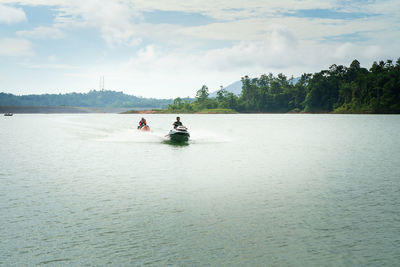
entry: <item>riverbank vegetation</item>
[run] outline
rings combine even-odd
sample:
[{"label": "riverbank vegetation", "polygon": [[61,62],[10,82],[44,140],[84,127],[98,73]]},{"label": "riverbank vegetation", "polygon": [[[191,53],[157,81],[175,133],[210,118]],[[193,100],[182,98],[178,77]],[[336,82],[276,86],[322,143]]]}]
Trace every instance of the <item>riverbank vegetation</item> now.
[{"label": "riverbank vegetation", "polygon": [[218,90],[216,98],[209,98],[209,91],[207,86],[203,85],[202,88],[197,91],[195,101],[183,100],[180,98],[175,98],[173,104],[169,105],[167,109],[163,110],[163,112],[168,113],[196,113],[215,114],[219,114],[238,113],[234,108],[236,106],[229,103],[229,100],[237,101],[237,97],[232,93],[228,92],[224,89]]},{"label": "riverbank vegetation", "polygon": [[[221,88],[218,92],[216,98],[209,98],[208,87],[204,85],[196,92],[196,100],[192,102],[178,98],[162,112],[171,113],[219,113],[218,110],[222,110],[226,113],[240,112],[245,113],[260,112],[283,113],[292,112],[297,113],[301,112],[322,113],[400,113],[400,57],[394,65],[392,60],[374,62],[369,70],[360,66],[358,61],[354,60],[349,67],[334,64],[328,69],[312,74],[303,74],[299,80],[295,83],[282,74],[274,75],[262,75],[258,78],[242,77],[242,93],[238,96]],[[213,110],[217,112],[206,112]]]}]

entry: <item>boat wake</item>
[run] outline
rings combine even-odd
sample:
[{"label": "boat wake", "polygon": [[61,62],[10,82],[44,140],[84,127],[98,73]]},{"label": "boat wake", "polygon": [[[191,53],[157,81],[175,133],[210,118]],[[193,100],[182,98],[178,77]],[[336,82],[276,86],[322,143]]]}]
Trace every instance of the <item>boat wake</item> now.
[{"label": "boat wake", "polygon": [[[137,131],[139,130],[131,128],[113,132],[106,133],[101,137],[95,140],[106,142],[118,142],[151,143],[164,143],[168,144],[170,141],[168,134],[170,129],[153,129],[149,132]],[[231,142],[235,140],[234,139],[225,135],[220,134],[215,132],[211,132],[206,130],[194,130],[190,132],[190,139],[185,143],[190,144],[210,144]]]},{"label": "boat wake", "polygon": [[98,139],[99,141],[110,142],[125,142],[146,143],[158,143],[162,141],[163,139],[158,136],[158,135],[151,131],[150,132],[140,131],[136,129],[125,129],[127,130],[122,130],[110,133],[103,137]]}]

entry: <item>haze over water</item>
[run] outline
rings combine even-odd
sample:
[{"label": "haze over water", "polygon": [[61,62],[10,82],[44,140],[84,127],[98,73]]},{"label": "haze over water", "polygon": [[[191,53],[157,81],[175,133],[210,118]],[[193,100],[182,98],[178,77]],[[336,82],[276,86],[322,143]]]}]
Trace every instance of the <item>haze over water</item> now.
[{"label": "haze over water", "polygon": [[0,117],[0,266],[39,265],[120,265],[269,266],[394,266],[400,263],[400,116],[390,115],[180,115],[191,134],[191,140],[186,146],[175,146],[164,142],[176,115],[145,115],[152,133],[137,132],[136,128],[140,115],[97,114],[81,115],[16,115],[12,117]]}]

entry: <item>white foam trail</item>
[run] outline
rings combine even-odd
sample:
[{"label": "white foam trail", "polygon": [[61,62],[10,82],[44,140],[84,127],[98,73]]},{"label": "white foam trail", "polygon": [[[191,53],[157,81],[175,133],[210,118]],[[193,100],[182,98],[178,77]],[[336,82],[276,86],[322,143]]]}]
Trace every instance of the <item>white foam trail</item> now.
[{"label": "white foam trail", "polygon": [[148,143],[153,143],[162,141],[162,139],[152,131],[148,132],[139,131],[136,129],[126,129],[124,130],[123,130],[111,133],[106,136],[102,138],[98,139],[99,141],[114,142],[129,142]]},{"label": "white foam trail", "polygon": [[[124,129],[116,131],[110,133],[106,133],[102,137],[97,139],[98,141],[113,142],[126,142],[149,143],[158,143],[163,141],[168,140],[167,134],[168,134],[170,129],[153,128],[150,132],[146,132],[140,131],[134,128]],[[234,140],[233,138],[223,134],[217,132],[201,129],[197,129],[190,132],[190,137],[189,142],[192,143],[206,144],[213,143],[218,143],[233,142]]]}]

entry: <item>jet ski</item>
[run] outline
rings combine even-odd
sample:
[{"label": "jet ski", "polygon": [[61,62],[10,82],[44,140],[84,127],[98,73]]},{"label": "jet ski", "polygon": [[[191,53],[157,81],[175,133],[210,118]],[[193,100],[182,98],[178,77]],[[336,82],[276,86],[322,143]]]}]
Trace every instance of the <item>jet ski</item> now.
[{"label": "jet ski", "polygon": [[143,126],[138,126],[138,130],[143,131],[150,131],[150,127],[147,125],[141,125]]},{"label": "jet ski", "polygon": [[170,130],[169,134],[167,136],[171,141],[178,142],[185,142],[189,140],[190,135],[188,131],[187,132],[187,127],[183,126],[178,126],[175,128]]}]

